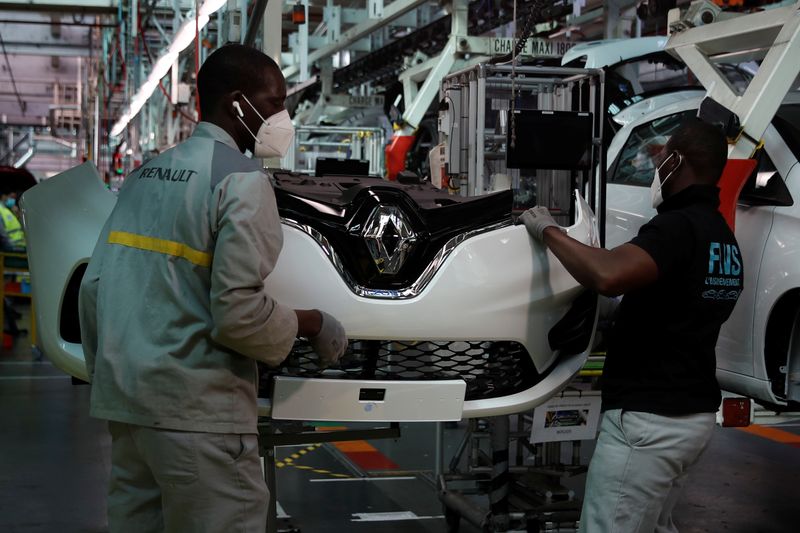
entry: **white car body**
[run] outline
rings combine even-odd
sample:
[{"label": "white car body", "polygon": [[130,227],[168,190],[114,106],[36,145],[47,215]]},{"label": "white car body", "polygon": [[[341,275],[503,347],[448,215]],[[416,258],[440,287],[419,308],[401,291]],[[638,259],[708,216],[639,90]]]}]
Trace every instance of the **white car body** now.
[{"label": "white car body", "polygon": [[[775,168],[757,169],[762,185],[768,179],[777,179],[794,201],[794,205],[754,205],[742,196],[736,212],[736,236],[743,254],[744,270],[744,290],[730,318],[722,328],[717,346],[717,377],[722,389],[752,397],[762,402],[781,405],[789,401],[800,402],[800,259],[800,169],[796,150],[794,154],[774,125],[770,125],[764,136],[764,149]],[[622,126],[612,141],[608,151],[608,170],[606,246],[610,248],[626,242],[635,236],[641,226],[657,213],[651,206],[649,185],[652,179],[653,165],[641,152],[635,156],[629,151],[647,135],[660,137],[658,143],[664,143],[667,137],[656,133],[656,128],[661,128],[680,113],[691,113],[697,110],[704,93],[697,90],[652,97],[625,110],[619,116]],[[620,165],[641,164],[639,169],[630,172],[631,176],[640,178],[636,184],[620,183]],[[800,98],[790,93],[783,105],[800,105]]]},{"label": "white car body", "polygon": [[[534,242],[522,226],[512,226],[509,220],[451,238],[412,286],[400,291],[372,291],[356,285],[342,273],[338,254],[315,229],[284,217],[284,246],[278,262],[266,283],[273,298],[295,308],[321,308],[341,320],[351,340],[401,340],[410,345],[434,341],[481,342],[490,347],[496,342],[516,342],[526,350],[538,379],[524,389],[493,397],[465,399],[456,414],[438,413],[434,397],[430,404],[388,409],[359,409],[359,387],[370,387],[370,379],[350,379],[342,397],[342,381],[336,379],[336,368],[315,375],[307,383],[325,397],[326,383],[336,387],[336,399],[321,412],[289,409],[294,418],[368,421],[443,420],[516,413],[539,405],[561,390],[583,366],[593,341],[590,337],[584,346],[567,354],[551,348],[547,334],[564,317],[583,290],[546,248]],[[40,348],[54,364],[76,378],[87,379],[82,349],[75,328],[78,276],[72,276],[90,257],[98,235],[115,202],[115,196],[104,187],[94,167],[87,163],[50,179],[25,193],[22,203],[39,329]],[[574,224],[567,232],[583,243],[598,246],[596,220],[589,206],[578,195]],[[428,398],[433,381],[420,382],[397,381],[398,398],[414,397],[414,383],[420,385],[420,397]],[[420,360],[440,359],[453,370],[437,370],[452,382],[467,378],[457,376],[460,363],[443,360],[443,350],[435,350]],[[597,320],[596,299],[594,295],[586,332],[592,338]],[[392,383],[388,385],[386,403],[391,402]],[[492,355],[479,355],[488,362]]]},{"label": "white car body", "polygon": [[577,59],[583,58],[585,62],[583,67],[588,69],[601,68],[653,53],[663,50],[669,37],[663,36],[651,37],[601,40],[577,44],[565,53],[561,61],[561,65],[566,65]]}]

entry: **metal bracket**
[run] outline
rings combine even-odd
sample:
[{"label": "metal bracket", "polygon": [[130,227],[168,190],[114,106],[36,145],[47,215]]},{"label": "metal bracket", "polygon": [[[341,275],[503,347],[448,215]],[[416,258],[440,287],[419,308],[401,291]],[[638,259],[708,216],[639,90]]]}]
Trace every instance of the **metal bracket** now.
[{"label": "metal bracket", "polygon": [[[736,114],[739,118],[745,132],[729,150],[729,158],[749,158],[752,154],[800,71],[800,1],[793,5],[725,20],[675,33],[669,39],[666,49],[684,61],[707,90],[709,96]],[[744,58],[764,57],[761,66],[743,94],[738,95],[722,73],[715,67],[714,62],[740,60]]]}]

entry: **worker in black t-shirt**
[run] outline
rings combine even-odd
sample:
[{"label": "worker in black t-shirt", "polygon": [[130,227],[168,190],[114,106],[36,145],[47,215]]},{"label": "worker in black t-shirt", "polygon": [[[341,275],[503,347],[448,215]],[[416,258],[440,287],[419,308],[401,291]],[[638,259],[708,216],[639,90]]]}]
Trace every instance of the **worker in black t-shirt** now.
[{"label": "worker in black t-shirt", "polygon": [[721,325],[728,319],[743,288],[743,261],[735,236],[720,213],[718,182],[727,159],[727,144],[721,129],[695,118],[681,124],[659,155],[651,192],[658,215],[643,227],[632,241],[610,250],[589,247],[569,237],[543,207],[532,208],[519,217],[533,237],[543,241],[568,270],[584,286],[606,296],[625,295],[619,307],[617,319],[609,335],[607,356],[602,381],[603,415],[597,445],[588,471],[580,532],[677,532],[670,515],[690,467],[697,461],[711,438],[721,394],[715,376],[715,348]]}]

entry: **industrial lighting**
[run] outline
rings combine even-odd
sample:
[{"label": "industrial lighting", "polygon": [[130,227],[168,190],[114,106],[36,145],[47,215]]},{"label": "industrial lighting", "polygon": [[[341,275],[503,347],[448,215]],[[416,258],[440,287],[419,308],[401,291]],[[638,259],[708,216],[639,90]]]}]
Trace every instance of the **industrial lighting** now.
[{"label": "industrial lighting", "polygon": [[197,22],[192,18],[186,19],[175,34],[171,43],[158,59],[154,65],[147,79],[132,98],[128,106],[111,129],[111,136],[119,136],[128,124],[139,112],[158,86],[160,81],[168,72],[178,58],[179,54],[193,42],[197,31],[204,28],[210,20],[210,16],[224,6],[228,0],[207,0],[199,7]]}]

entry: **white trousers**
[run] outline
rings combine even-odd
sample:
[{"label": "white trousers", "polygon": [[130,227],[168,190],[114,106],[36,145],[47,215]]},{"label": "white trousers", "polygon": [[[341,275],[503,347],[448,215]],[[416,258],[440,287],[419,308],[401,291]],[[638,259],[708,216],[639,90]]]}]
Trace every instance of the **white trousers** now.
[{"label": "white trousers", "polygon": [[268,493],[260,464],[257,435],[200,433],[163,430],[109,421],[109,430],[112,436],[112,464],[108,503],[109,533],[153,533],[157,532],[180,533],[263,533],[266,528]]},{"label": "white trousers", "polygon": [[702,413],[684,416],[664,416],[648,413],[616,409],[604,412],[596,447],[588,471],[579,531],[583,533],[674,533],[678,531],[672,520],[672,512],[690,469],[698,460],[709,443],[715,424],[715,413]]}]

